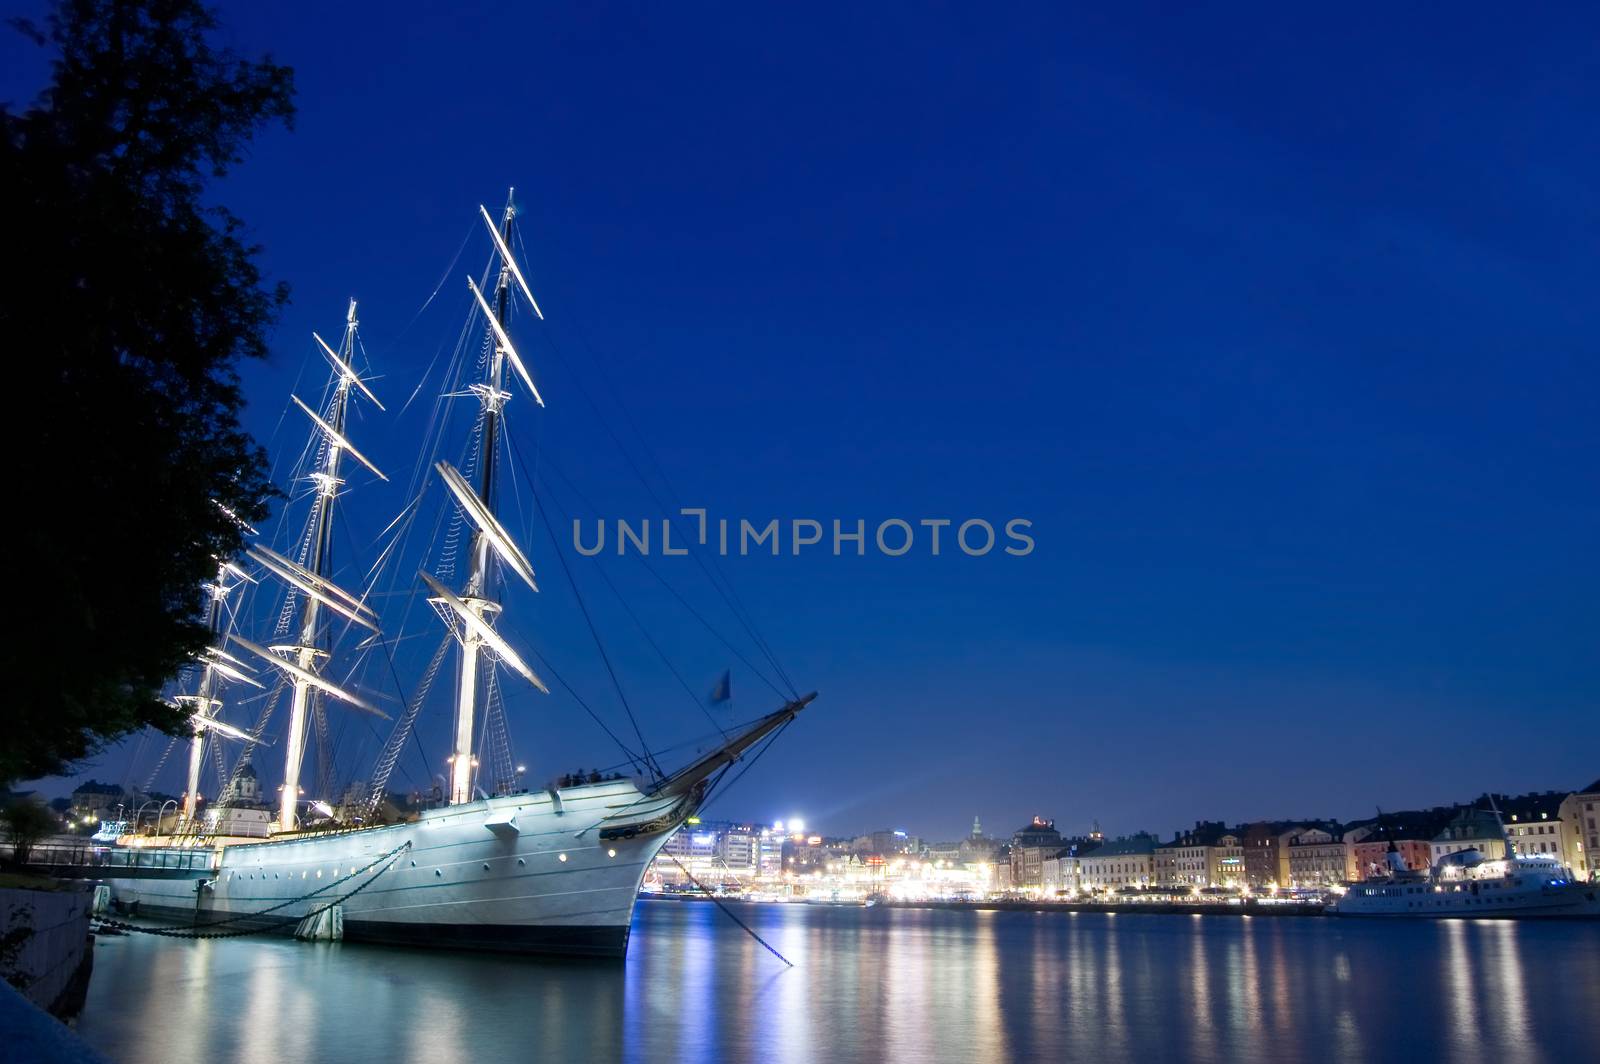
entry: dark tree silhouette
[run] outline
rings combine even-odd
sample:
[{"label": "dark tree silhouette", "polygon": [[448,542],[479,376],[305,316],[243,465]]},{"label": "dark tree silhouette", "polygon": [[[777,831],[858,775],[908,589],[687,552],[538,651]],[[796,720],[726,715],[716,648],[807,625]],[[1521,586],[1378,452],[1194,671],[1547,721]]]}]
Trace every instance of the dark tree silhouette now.
[{"label": "dark tree silhouette", "polygon": [[266,334],[287,292],[266,287],[237,217],[201,200],[206,182],[240,160],[250,137],[264,123],[292,118],[292,72],[269,61],[244,60],[212,44],[215,16],[196,0],[60,0],[44,28],[16,21],[11,25],[57,53],[49,88],[22,114],[0,106],[0,205],[7,239],[0,246],[0,341],[7,381],[4,593],[13,622],[2,653],[5,736],[0,742],[0,781],[52,774],[146,724],[181,734],[185,715],[158,700],[159,689],[206,641],[200,587],[243,542],[239,520],[260,521],[271,493],[263,452],[239,427],[238,360],[266,354]]},{"label": "dark tree silhouette", "polygon": [[59,820],[44,804],[31,797],[18,797],[9,802],[0,813],[0,833],[12,847],[11,860],[18,865],[26,865],[30,859],[33,847],[60,828]]}]

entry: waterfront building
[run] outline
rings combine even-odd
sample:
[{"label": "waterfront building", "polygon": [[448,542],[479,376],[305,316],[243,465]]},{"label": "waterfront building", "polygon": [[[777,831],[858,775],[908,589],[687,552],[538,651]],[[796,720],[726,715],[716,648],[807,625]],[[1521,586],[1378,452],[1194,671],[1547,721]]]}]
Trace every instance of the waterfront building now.
[{"label": "waterfront building", "polygon": [[730,874],[743,877],[752,877],[757,873],[758,839],[754,826],[746,824],[719,824],[714,826],[703,824],[699,826],[699,833],[710,832],[715,838],[714,844],[717,858]]},{"label": "waterfront building", "polygon": [[1561,813],[1567,795],[1560,792],[1550,791],[1507,798],[1497,796],[1495,800],[1502,813],[1506,832],[1518,853],[1525,856],[1547,855],[1560,859],[1572,851],[1574,841],[1582,838],[1578,823],[1566,823]]},{"label": "waterfront building", "polygon": [[[1063,875],[1062,862],[1069,850],[1065,848],[1043,860],[1041,872],[1041,892],[1044,897],[1051,898],[1074,892],[1067,878]],[[1076,872],[1074,860],[1071,871]]]},{"label": "waterfront building", "polygon": [[120,786],[96,781],[92,779],[72,790],[70,815],[81,821],[95,821],[113,819],[117,806],[127,804],[127,796]]},{"label": "waterfront building", "polygon": [[1011,869],[1011,890],[1043,890],[1043,862],[1047,856],[1053,856],[1062,848],[1063,840],[1052,820],[1035,815],[1029,823],[1014,833],[1009,854]]},{"label": "waterfront building", "polygon": [[1353,878],[1349,851],[1344,842],[1342,827],[1334,822],[1325,822],[1306,826],[1289,838],[1288,849],[1289,886],[1302,889],[1325,889],[1345,884]]},{"label": "waterfront building", "polygon": [[1079,858],[1082,888],[1085,892],[1098,893],[1112,892],[1126,888],[1146,888],[1154,885],[1156,838],[1147,832],[1103,843],[1095,849]]},{"label": "waterfront building", "polygon": [[822,872],[853,856],[849,840],[826,839],[820,836],[812,835],[802,840],[791,839],[785,848],[785,874],[805,876]]},{"label": "waterfront building", "polygon": [[755,847],[755,857],[756,875],[759,879],[773,881],[780,879],[783,871],[783,849],[788,837],[780,823],[774,827],[761,829]]},{"label": "waterfront building", "polygon": [[742,889],[752,883],[758,873],[760,853],[760,833],[753,825],[728,821],[705,821],[684,825],[670,837],[652,863],[647,878],[666,884],[680,887],[688,884],[690,876],[709,889]]},{"label": "waterfront building", "polygon": [[1180,885],[1178,869],[1180,844],[1175,838],[1172,842],[1161,844],[1155,848],[1153,861],[1154,869],[1154,885],[1166,888],[1174,888]]},{"label": "waterfront building", "polygon": [[1200,889],[1218,887],[1235,888],[1243,886],[1245,881],[1242,839],[1239,833],[1220,822],[1197,822],[1192,829],[1179,832],[1171,841],[1157,846],[1154,854],[1155,884],[1163,887]]},{"label": "waterfront building", "polygon": [[1099,839],[1087,837],[1080,837],[1064,841],[1068,843],[1055,853],[1044,858],[1042,865],[1042,894],[1046,897],[1074,896],[1083,890],[1081,859],[1102,845]]},{"label": "waterfront building", "polygon": [[1260,821],[1244,827],[1242,841],[1246,881],[1249,889],[1268,891],[1289,885],[1291,879],[1288,849],[1289,840],[1305,826],[1305,822],[1287,821]]},{"label": "waterfront building", "polygon": [[1562,823],[1566,829],[1564,863],[1580,878],[1590,882],[1600,881],[1600,778],[1564,799],[1559,809]]},{"label": "waterfront building", "polygon": [[1434,863],[1449,854],[1475,849],[1487,860],[1499,860],[1506,856],[1501,820],[1493,811],[1473,807],[1461,808],[1456,814],[1431,842],[1431,858]]},{"label": "waterfront building", "polygon": [[1379,818],[1348,824],[1343,836],[1351,880],[1385,879],[1391,872],[1388,856],[1391,842],[1409,870],[1426,873],[1433,861],[1432,842],[1456,814],[1455,807],[1437,807],[1432,809],[1385,813]]},{"label": "waterfront building", "polygon": [[983,834],[979,818],[975,816],[971,833],[960,841],[958,859],[965,864],[973,865],[984,864],[991,865],[995,862],[997,853],[1001,846],[1000,841],[990,838]]},{"label": "waterfront building", "polygon": [[919,841],[912,838],[903,830],[882,829],[856,837],[853,843],[853,852],[863,855],[876,854],[882,856],[887,856],[915,851]]},{"label": "waterfront building", "polygon": [[674,833],[668,840],[652,864],[652,877],[666,883],[678,885],[688,884],[690,875],[711,888],[726,878],[717,864],[717,832],[706,825],[686,825]]},{"label": "waterfront building", "polygon": [[263,804],[259,779],[253,764],[247,763],[236,770],[223,793],[223,804],[250,807],[254,807]]}]

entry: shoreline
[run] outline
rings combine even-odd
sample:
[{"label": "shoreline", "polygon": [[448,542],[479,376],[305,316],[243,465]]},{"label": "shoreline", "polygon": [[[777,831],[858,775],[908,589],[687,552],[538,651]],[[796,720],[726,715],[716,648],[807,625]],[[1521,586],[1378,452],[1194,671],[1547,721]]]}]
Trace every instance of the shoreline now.
[{"label": "shoreline", "polygon": [[1251,901],[1238,904],[1192,903],[1128,903],[1074,902],[1018,899],[979,901],[937,900],[919,901],[880,901],[869,907],[863,903],[801,898],[778,900],[720,897],[701,894],[640,894],[640,901],[695,902],[715,902],[755,905],[801,905],[825,907],[863,908],[873,907],[962,911],[1000,911],[1126,914],[1283,917],[1288,916],[1330,916],[1322,903],[1263,903]]}]

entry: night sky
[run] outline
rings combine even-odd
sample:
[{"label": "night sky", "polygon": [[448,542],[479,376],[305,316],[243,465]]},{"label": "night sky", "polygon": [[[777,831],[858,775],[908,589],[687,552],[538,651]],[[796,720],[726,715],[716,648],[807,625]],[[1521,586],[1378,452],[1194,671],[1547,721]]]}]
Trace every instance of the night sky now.
[{"label": "night sky", "polygon": [[[679,500],[734,519],[1028,518],[1038,547],[1030,556],[882,555],[733,558],[721,563],[796,684],[822,697],[706,816],[801,817],[833,834],[890,826],[941,838],[1052,815],[1064,830],[1169,831],[1199,818],[1356,815],[1501,791],[1578,787],[1600,774],[1598,340],[1600,25],[1593,8],[1531,13],[1478,4],[1425,13],[1230,7],[1225,15],[1119,4],[1117,12],[809,9],[461,4],[430,14],[393,5],[225,4],[226,40],[296,68],[297,128],[269,131],[214,193],[250,224],[268,274],[293,286],[269,363],[247,367],[248,425],[281,456],[298,449],[305,432],[286,395],[323,377],[309,331],[333,338],[352,294],[387,415],[365,407],[351,433],[396,483],[353,479],[342,579],[401,505],[431,396],[401,406],[458,334],[489,247],[475,212],[516,185],[526,269],[549,323],[516,322],[549,408],[513,401],[512,428],[611,518],[660,516],[611,437],[660,462]],[[627,559],[571,559],[653,748],[694,740],[709,727],[597,576],[603,566],[696,691],[731,667],[738,717],[774,709],[778,697]],[[613,728],[627,725],[525,491],[508,521],[529,547],[545,593],[511,597],[503,628],[555,661]],[[513,745],[533,781],[619,758],[571,698],[512,690]],[[689,558],[656,564],[754,662],[751,644]],[[0,36],[0,97],[24,103],[45,75],[38,51],[9,32]],[[340,760],[356,775],[382,734],[340,714]],[[419,734],[439,773],[451,706],[441,686]],[[438,636],[422,612],[398,659],[408,687]],[[121,779],[129,754],[110,751],[85,772]],[[413,751],[411,781],[431,771]]]}]

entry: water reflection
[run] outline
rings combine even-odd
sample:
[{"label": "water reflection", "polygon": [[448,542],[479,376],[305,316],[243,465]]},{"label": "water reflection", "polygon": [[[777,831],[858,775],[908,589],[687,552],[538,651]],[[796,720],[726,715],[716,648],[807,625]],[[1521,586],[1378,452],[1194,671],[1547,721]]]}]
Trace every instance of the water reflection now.
[{"label": "water reflection", "polygon": [[568,963],[252,939],[197,943],[132,936],[102,939],[82,1033],[112,1059],[137,1064],[187,1060],[396,1062],[452,1060],[762,1062],[1019,1059],[1110,1062],[1181,1058],[1204,1061],[1402,1061],[1441,1056],[1463,1064],[1592,1058],[1600,983],[1600,926],[1453,921],[1440,923],[949,912],[791,905],[740,908],[741,915],[798,965],[789,970],[709,905],[649,902],[641,906],[626,964]]}]

